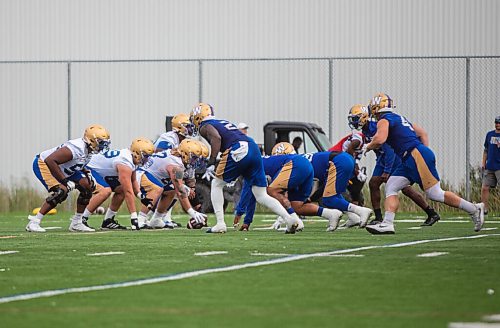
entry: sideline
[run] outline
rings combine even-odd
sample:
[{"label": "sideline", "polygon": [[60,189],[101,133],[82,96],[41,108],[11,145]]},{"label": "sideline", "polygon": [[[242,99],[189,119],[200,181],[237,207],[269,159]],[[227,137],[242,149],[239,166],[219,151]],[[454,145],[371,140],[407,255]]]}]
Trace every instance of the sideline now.
[{"label": "sideline", "polygon": [[416,241],[384,245],[368,246],[339,250],[306,254],[292,255],[280,258],[268,260],[208,269],[186,272],[143,279],[124,282],[101,285],[50,290],[2,297],[0,299],[0,304],[41,298],[74,293],[79,293],[144,285],[190,278],[213,273],[234,271],[243,269],[290,262],[317,257],[325,257],[334,255],[343,254],[375,249],[388,248],[394,248],[410,246],[435,242],[453,241],[471,239],[475,239],[494,236],[498,237],[500,234],[483,234],[471,236],[434,239],[418,240]]}]

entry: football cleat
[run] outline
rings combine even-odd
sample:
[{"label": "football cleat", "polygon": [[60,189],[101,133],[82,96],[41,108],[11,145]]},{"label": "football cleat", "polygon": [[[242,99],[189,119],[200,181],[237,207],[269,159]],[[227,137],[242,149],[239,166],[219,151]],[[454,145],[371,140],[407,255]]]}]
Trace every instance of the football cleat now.
[{"label": "football cleat", "polygon": [[166,227],[166,223],[160,218],[158,217],[153,217],[149,222],[149,227],[155,229],[161,229],[165,227]]},{"label": "football cleat", "polygon": [[394,224],[388,224],[383,222],[377,225],[372,225],[366,226],[366,230],[372,234],[395,234]]},{"label": "football cleat", "polygon": [[478,203],[473,205],[476,207],[476,211],[472,214],[471,213],[471,218],[474,224],[474,231],[479,232],[482,228],[484,224],[484,204],[482,203]]},{"label": "football cleat", "polygon": [[217,223],[216,225],[210,228],[205,232],[208,233],[225,233],[227,232],[227,228],[225,224],[226,223]]},{"label": "football cleat", "polygon": [[82,223],[84,222],[74,222],[72,221],[69,227],[69,231],[74,232],[93,232],[96,230],[94,229],[89,227],[84,224]]},{"label": "football cleat", "polygon": [[88,217],[82,216],[82,223],[87,227],[94,230],[95,232],[95,228],[92,227],[88,225]]},{"label": "football cleat", "polygon": [[283,224],[285,222],[283,218],[280,216],[279,215],[276,219],[276,221],[272,224],[272,228],[275,230],[279,230],[281,228],[281,224]]},{"label": "football cleat", "polygon": [[420,225],[423,226],[431,226],[436,223],[436,222],[440,220],[440,218],[439,214],[436,213],[436,214],[430,216]]},{"label": "football cleat", "polygon": [[363,207],[359,207],[359,213],[356,214],[358,214],[360,218],[359,227],[362,228],[366,227],[367,223],[367,222],[373,211],[369,208]]},{"label": "football cleat", "polygon": [[36,219],[36,217],[34,216],[28,216],[29,222],[26,227],[25,230],[29,232],[46,232],[46,230],[40,226],[40,220]]},{"label": "football cleat", "polygon": [[360,218],[357,214],[350,212],[346,212],[348,219],[343,225],[340,226],[343,228],[352,228],[360,225]]},{"label": "football cleat", "polygon": [[124,230],[128,229],[126,227],[119,224],[114,218],[114,216],[110,218],[103,221],[101,226],[101,230]]},{"label": "football cleat", "polygon": [[323,216],[327,218],[329,221],[329,225],[326,230],[328,232],[332,232],[336,230],[338,226],[341,217],[343,213],[341,211],[334,209],[324,209],[323,212]]},{"label": "football cleat", "polygon": [[177,227],[176,223],[175,223],[172,221],[164,221],[164,228],[173,229]]},{"label": "football cleat", "polygon": [[295,234],[301,222],[300,218],[295,213],[291,215],[290,218],[286,223],[286,229],[285,234]]},{"label": "football cleat", "polygon": [[368,225],[376,225],[380,224],[383,220],[382,218],[375,218],[369,222]]},{"label": "football cleat", "polygon": [[242,225],[239,230],[240,231],[249,231],[249,225],[247,224],[242,224]]}]

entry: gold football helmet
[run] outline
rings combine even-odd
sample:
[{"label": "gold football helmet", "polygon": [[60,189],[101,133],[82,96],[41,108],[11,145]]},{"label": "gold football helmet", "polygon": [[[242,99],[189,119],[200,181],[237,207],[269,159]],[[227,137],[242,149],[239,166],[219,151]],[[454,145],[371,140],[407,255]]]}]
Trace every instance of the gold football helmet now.
[{"label": "gold football helmet", "polygon": [[210,158],[209,157],[209,153],[210,153],[208,148],[204,143],[200,141],[200,143],[202,147],[202,157],[206,159]]},{"label": "gold football helmet", "polygon": [[130,147],[130,150],[132,154],[134,165],[143,165],[147,162],[149,158],[154,152],[155,147],[151,140],[144,137],[134,139]]},{"label": "gold football helmet", "polygon": [[212,106],[208,104],[204,103],[200,103],[195,107],[193,108],[190,114],[190,122],[194,124],[195,128],[199,128],[200,124],[201,125],[202,120],[209,116],[213,116],[214,114]]},{"label": "gold football helmet", "polygon": [[207,148],[200,141],[192,139],[184,139],[179,145],[178,150],[181,155],[181,159],[187,168],[196,167],[201,159],[203,159],[203,154],[204,152],[203,147]]},{"label": "gold football helmet", "polygon": [[389,96],[389,95],[383,93],[379,93],[374,96],[370,102],[369,109],[371,113],[371,115],[375,115],[380,113],[391,112],[392,112],[393,108],[395,108],[393,101]]},{"label": "gold football helmet", "polygon": [[366,125],[369,120],[369,111],[367,107],[360,104],[359,104],[352,106],[349,112],[348,119],[349,127],[352,129],[356,129],[360,130],[361,129]]},{"label": "gold football helmet", "polygon": [[84,134],[83,139],[90,149],[91,153],[103,153],[109,149],[110,141],[110,135],[108,131],[101,125],[97,124],[93,124],[86,128]]},{"label": "gold football helmet", "polygon": [[277,144],[272,148],[272,155],[281,155],[292,154],[296,154],[296,152],[292,144],[291,144],[287,142],[281,142]]},{"label": "gold football helmet", "polygon": [[191,136],[193,133],[193,124],[190,122],[189,115],[182,113],[175,115],[172,119],[171,124],[172,122],[172,130],[183,136]]}]

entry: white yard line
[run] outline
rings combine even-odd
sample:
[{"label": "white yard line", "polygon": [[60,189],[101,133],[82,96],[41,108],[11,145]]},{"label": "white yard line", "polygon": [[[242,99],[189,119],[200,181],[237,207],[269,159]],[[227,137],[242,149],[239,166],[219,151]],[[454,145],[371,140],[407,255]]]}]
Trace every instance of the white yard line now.
[{"label": "white yard line", "polygon": [[280,253],[265,253],[253,252],[255,253],[250,253],[250,255],[255,256],[289,256],[292,254]]},{"label": "white yard line", "polygon": [[179,273],[144,279],[101,285],[79,287],[51,290],[1,297],[0,304],[23,300],[27,300],[66,294],[87,292],[144,285],[185,279],[213,273],[226,272],[234,271],[244,269],[291,262],[317,257],[326,257],[339,254],[344,254],[364,251],[368,250],[386,248],[396,248],[416,245],[435,242],[440,242],[473,239],[488,237],[498,237],[500,234],[483,234],[471,236],[423,240],[385,245],[378,245],[368,246],[339,250],[306,254],[292,255],[285,257],[255,262],[251,262],[223,267],[199,270]]},{"label": "white yard line", "polygon": [[16,238],[19,236],[6,235],[8,236],[0,236],[0,239],[7,239]]},{"label": "white yard line", "polygon": [[17,253],[20,251],[0,251],[0,255],[4,255]]},{"label": "white yard line", "polygon": [[453,323],[449,323],[448,328],[500,328],[500,324],[496,323],[473,322],[472,322],[457,322]]},{"label": "white yard line", "polygon": [[429,253],[425,253],[417,255],[417,257],[435,257],[450,254],[447,252],[431,252]]},{"label": "white yard line", "polygon": [[220,255],[226,254],[229,252],[225,251],[208,251],[206,252],[198,252],[193,254],[196,256],[203,256]]},{"label": "white yard line", "polygon": [[102,256],[117,255],[121,255],[126,253],[124,252],[119,251],[117,252],[109,252],[95,253],[87,254],[87,256]]}]

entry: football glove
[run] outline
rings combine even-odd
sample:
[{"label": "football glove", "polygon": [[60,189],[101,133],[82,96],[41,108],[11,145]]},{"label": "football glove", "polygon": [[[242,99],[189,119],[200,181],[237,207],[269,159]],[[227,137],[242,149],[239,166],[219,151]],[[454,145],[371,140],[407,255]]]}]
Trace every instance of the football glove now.
[{"label": "football glove", "polygon": [[206,181],[211,181],[215,176],[215,165],[212,165],[208,166],[205,172],[202,177],[202,178],[208,180]]},{"label": "football glove", "polygon": [[187,212],[190,216],[192,218],[198,223],[203,223],[204,225],[207,215],[196,211],[192,208],[190,208]]}]

